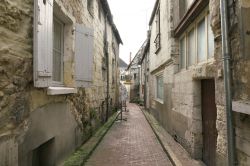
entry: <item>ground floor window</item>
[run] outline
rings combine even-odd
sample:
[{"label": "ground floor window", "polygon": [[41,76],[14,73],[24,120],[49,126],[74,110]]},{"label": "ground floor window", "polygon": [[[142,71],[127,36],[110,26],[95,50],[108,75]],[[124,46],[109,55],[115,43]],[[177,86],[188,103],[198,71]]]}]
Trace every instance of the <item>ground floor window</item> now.
[{"label": "ground floor window", "polygon": [[157,76],[156,77],[156,98],[162,100],[163,100],[164,96],[164,92],[163,81],[163,75],[159,75]]}]

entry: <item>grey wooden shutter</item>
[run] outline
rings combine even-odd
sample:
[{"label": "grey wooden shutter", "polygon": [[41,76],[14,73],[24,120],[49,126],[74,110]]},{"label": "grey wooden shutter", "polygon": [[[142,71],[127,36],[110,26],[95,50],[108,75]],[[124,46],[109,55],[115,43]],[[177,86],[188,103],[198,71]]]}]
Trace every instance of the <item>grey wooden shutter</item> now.
[{"label": "grey wooden shutter", "polygon": [[87,28],[80,24],[76,24],[76,41],[75,46],[76,44],[75,55],[75,78],[77,87],[87,87],[91,86],[92,82],[93,68],[93,36],[93,29]]},{"label": "grey wooden shutter", "polygon": [[37,87],[47,87],[50,85],[52,74],[52,67],[53,41],[53,0],[35,0],[34,3],[34,36],[33,44],[34,46],[34,51],[33,55],[34,59],[33,63],[34,67],[34,86]]}]

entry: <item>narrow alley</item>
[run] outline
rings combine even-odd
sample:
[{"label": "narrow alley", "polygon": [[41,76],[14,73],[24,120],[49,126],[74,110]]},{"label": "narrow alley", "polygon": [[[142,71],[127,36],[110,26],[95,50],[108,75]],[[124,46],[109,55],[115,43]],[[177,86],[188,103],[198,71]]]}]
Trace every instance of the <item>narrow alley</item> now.
[{"label": "narrow alley", "polygon": [[[250,4],[250,0],[1,0],[0,7],[0,166],[83,166],[149,166],[250,166]],[[127,111],[123,112],[123,120],[118,119],[127,101]]]},{"label": "narrow alley", "polygon": [[99,145],[95,150],[87,162],[86,166],[140,166],[170,166],[172,165],[170,161],[165,153],[148,123],[139,107],[135,104],[130,104],[128,104],[128,111],[124,113],[124,118],[122,119],[127,119],[127,121],[117,121],[112,127]]}]

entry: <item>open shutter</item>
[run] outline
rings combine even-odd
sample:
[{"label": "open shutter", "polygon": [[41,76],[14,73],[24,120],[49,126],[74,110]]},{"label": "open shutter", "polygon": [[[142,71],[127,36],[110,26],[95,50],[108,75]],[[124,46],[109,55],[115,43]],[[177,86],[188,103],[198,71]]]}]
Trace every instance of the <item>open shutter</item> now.
[{"label": "open shutter", "polygon": [[37,87],[48,87],[50,84],[52,76],[52,59],[53,51],[52,49],[53,45],[52,41],[53,39],[53,0],[35,0],[34,3],[34,44],[33,42],[34,48],[34,59],[34,86]]},{"label": "open shutter", "polygon": [[87,87],[91,86],[92,82],[93,68],[93,36],[93,29],[87,28],[80,24],[76,24],[76,41],[75,46],[76,44],[75,55],[75,78],[77,87]]}]

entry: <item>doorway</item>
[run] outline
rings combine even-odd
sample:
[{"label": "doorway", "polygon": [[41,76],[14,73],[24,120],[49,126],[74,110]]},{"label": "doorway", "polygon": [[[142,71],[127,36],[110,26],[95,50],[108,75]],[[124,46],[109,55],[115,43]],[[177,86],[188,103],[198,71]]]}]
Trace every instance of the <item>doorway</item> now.
[{"label": "doorway", "polygon": [[201,92],[202,98],[201,96],[202,112],[202,118],[203,138],[203,153],[202,158],[204,163],[208,166],[215,166],[216,162],[215,158],[216,154],[217,135],[218,135],[216,127],[216,122],[217,112],[215,100],[215,82],[212,78],[208,80],[202,80],[201,83]]},{"label": "doorway", "polygon": [[53,166],[55,165],[54,158],[54,154],[52,153],[55,153],[54,148],[54,139],[50,139],[50,140],[44,143],[37,148],[32,151],[32,166]]}]

